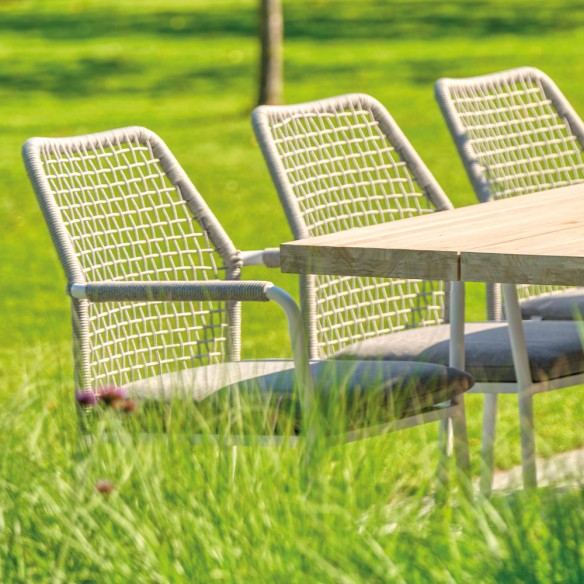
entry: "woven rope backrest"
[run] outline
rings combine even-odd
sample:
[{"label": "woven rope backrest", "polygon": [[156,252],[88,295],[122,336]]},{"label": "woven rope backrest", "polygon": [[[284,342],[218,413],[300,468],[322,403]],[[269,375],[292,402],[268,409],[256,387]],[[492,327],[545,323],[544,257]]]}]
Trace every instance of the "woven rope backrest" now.
[{"label": "woven rope backrest", "polygon": [[[520,68],[504,72],[466,79],[443,79],[436,84],[436,96],[479,200],[485,201],[530,193],[568,185],[584,181],[584,127],[581,120],[551,79],[535,68]],[[526,298],[559,289],[553,286],[518,286],[520,297]]]},{"label": "woven rope backrest", "polygon": [[[142,128],[126,128],[70,139],[32,139],[25,146],[24,154],[30,176],[65,270],[69,283],[120,281],[210,280],[238,277],[238,254],[166,146],[157,136]],[[120,385],[154,375],[237,357],[240,332],[229,327],[238,323],[238,306],[219,302],[145,302],[95,303],[73,300],[77,386],[93,389],[113,384]]]},{"label": "woven rope backrest", "polygon": [[[295,106],[281,107],[262,106],[254,111],[254,128],[294,234],[296,238],[332,233],[362,226],[397,220],[450,207],[449,202],[397,126],[381,104],[366,95],[348,95]],[[307,316],[312,357],[329,356],[352,342],[413,327],[439,323],[444,319],[444,293],[442,283],[410,280],[317,276],[302,279],[302,300]]]}]

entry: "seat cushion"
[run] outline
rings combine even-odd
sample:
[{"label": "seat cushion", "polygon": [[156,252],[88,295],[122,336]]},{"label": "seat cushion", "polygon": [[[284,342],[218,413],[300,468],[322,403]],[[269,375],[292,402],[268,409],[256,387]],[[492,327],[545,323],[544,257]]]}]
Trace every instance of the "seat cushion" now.
[{"label": "seat cushion", "polygon": [[130,396],[140,399],[151,400],[168,400],[189,397],[198,402],[212,395],[222,388],[251,379],[287,370],[293,370],[295,364],[290,360],[280,359],[250,360],[215,364],[193,368],[165,374],[137,381],[127,385],[124,388]]},{"label": "seat cushion", "polygon": [[573,320],[584,315],[584,291],[581,287],[562,291],[547,295],[536,297],[521,303],[521,310],[523,317],[527,319],[536,318],[540,318],[544,320]]},{"label": "seat cushion", "polygon": [[[533,381],[545,381],[584,372],[584,355],[577,323],[566,321],[523,321],[532,377]],[[422,361],[448,365],[450,329],[449,324],[412,329],[355,343],[336,353],[333,358],[339,359],[360,360],[376,359],[391,360]],[[485,323],[468,323],[465,328],[465,369],[479,382],[497,381],[502,382],[515,382],[516,378],[506,322],[489,322]]]},{"label": "seat cushion", "polygon": [[[315,381],[317,402],[326,419],[346,431],[416,415],[433,409],[436,405],[453,400],[463,392],[471,388],[474,382],[469,374],[452,368],[434,364],[413,362],[329,360],[311,362],[311,370]],[[124,387],[131,397],[146,400],[171,400],[175,398],[194,399],[198,409],[206,419],[217,419],[220,412],[231,409],[236,402],[246,404],[245,418],[255,417],[265,427],[267,421],[272,432],[292,425],[295,433],[301,426],[301,398],[297,388],[295,372],[291,361],[277,360],[273,361],[246,361],[206,366],[135,382]],[[339,414],[344,419],[339,422]]]}]

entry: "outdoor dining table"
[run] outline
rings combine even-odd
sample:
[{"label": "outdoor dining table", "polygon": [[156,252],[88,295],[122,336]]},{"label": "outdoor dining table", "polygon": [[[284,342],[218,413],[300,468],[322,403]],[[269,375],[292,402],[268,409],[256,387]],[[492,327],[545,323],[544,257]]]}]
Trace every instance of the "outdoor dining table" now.
[{"label": "outdoor dining table", "polygon": [[516,287],[518,283],[533,284],[584,285],[584,183],[516,197],[408,218],[402,220],[347,230],[343,232],[298,240],[280,245],[282,271],[290,273],[413,278],[451,281],[450,311],[451,319],[450,365],[464,370],[464,282],[501,282],[502,286],[517,382],[522,441],[523,478],[526,486],[536,486],[534,431],[530,421],[533,401],[529,388],[532,383]]}]

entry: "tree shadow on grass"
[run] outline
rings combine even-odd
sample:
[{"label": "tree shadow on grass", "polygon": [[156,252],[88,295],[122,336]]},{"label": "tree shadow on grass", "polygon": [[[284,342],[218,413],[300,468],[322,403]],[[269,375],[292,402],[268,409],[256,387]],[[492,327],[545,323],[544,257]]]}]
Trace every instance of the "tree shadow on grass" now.
[{"label": "tree shadow on grass", "polygon": [[[211,10],[165,11],[150,13],[93,9],[75,12],[52,11],[38,12],[12,10],[0,12],[0,34],[15,33],[20,37],[47,41],[47,51],[33,59],[24,52],[4,62],[0,74],[0,86],[15,91],[42,91],[65,97],[87,96],[99,91],[130,95],[143,92],[161,96],[196,90],[203,86],[212,90],[248,84],[253,75],[253,64],[224,62],[213,64],[203,57],[198,64],[196,57],[164,67],[126,49],[127,41],[133,39],[156,46],[175,40],[250,37],[257,37],[257,12],[253,7],[217,6]],[[286,39],[357,41],[361,39],[390,41],[398,39],[424,40],[458,36],[482,38],[505,34],[524,35],[541,35],[584,27],[584,4],[569,0],[530,5],[526,0],[512,0],[507,3],[491,0],[456,0],[445,2],[430,0],[370,0],[362,4],[346,0],[306,0],[300,3],[285,4]],[[405,62],[415,83],[432,83],[441,73],[443,62],[423,61]],[[99,45],[92,43],[90,56],[83,54],[84,41],[90,43],[103,38],[114,39],[121,48],[118,54],[99,54]],[[79,57],[73,52],[69,61],[51,51],[51,44],[79,41]],[[330,62],[320,65],[316,56],[310,73],[334,74],[335,66]],[[363,66],[356,62],[354,74],[358,74]],[[342,63],[342,73],[347,74],[349,65]]]},{"label": "tree shadow on grass", "polygon": [[446,38],[456,36],[482,38],[504,34],[511,34],[523,36],[547,34],[571,30],[584,26],[584,4],[571,0],[558,0],[553,3],[529,3],[524,0],[511,0],[506,3],[489,0],[451,0],[447,1],[427,0],[412,0],[400,1],[376,0],[365,3],[320,1],[321,7],[308,11],[298,4],[291,5],[286,14],[286,32],[288,37],[304,37],[334,39],[352,38],[409,39],[417,40]]},{"label": "tree shadow on grass", "polygon": [[82,96],[97,92],[107,79],[139,72],[139,68],[136,65],[117,58],[84,57],[79,59],[65,62],[57,59],[45,59],[41,62],[22,59],[13,60],[5,64],[0,72],[0,87],[9,88],[13,91],[41,91],[63,96]]},{"label": "tree shadow on grass", "polygon": [[[538,35],[567,31],[584,26],[584,4],[575,0],[557,0],[553,2],[531,3],[526,0],[511,0],[506,3],[490,0],[452,0],[441,2],[434,0],[372,0],[362,3],[346,0],[306,0],[288,5],[284,2],[286,37],[290,38],[333,39],[424,39],[457,36],[485,37],[503,34]],[[149,13],[124,11],[123,6],[117,11],[93,9],[74,12],[45,12],[3,11],[0,21],[0,33],[9,31],[54,40],[81,40],[106,37],[127,37],[131,35],[186,37],[201,36],[256,36],[258,29],[258,12],[252,7],[219,6],[209,10],[162,11]]]},{"label": "tree shadow on grass", "polygon": [[80,57],[69,61],[47,58],[40,61],[21,59],[5,64],[0,72],[0,88],[16,92],[40,91],[66,98],[86,97],[103,91],[110,95],[123,95],[146,94],[156,97],[175,95],[196,91],[198,87],[204,86],[208,91],[223,91],[227,88],[247,83],[254,73],[250,64],[236,64],[223,63],[217,66],[201,65],[189,65],[169,70],[160,66],[151,67],[143,62],[122,57]]}]

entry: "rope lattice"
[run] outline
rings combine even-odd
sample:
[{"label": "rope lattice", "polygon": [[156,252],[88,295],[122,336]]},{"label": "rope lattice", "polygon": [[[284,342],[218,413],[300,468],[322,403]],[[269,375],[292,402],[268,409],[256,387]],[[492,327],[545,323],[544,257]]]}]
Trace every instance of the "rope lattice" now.
[{"label": "rope lattice", "polygon": [[[292,110],[281,109],[269,114],[271,135],[284,171],[286,190],[294,202],[282,201],[297,210],[306,235],[313,236],[410,217],[434,210],[406,164],[390,141],[370,107],[361,99],[338,101],[328,100],[328,107],[319,106]],[[347,345],[367,338],[411,327],[442,322],[444,305],[442,284],[410,280],[317,276],[312,280],[315,299],[317,348],[320,356],[330,355]]]},{"label": "rope lattice", "polygon": [[318,276],[315,280],[319,348],[324,354],[331,355],[348,345],[366,339],[416,326],[424,326],[443,322],[444,296],[442,286],[437,283],[424,281],[412,280]]},{"label": "rope lattice", "polygon": [[539,80],[535,78],[521,76],[514,79],[457,86],[451,88],[452,102],[468,137],[468,144],[473,150],[489,185],[492,198],[497,199],[574,184],[584,180],[584,161],[580,144],[547,96]]},{"label": "rope lattice", "polygon": [[[584,159],[581,144],[572,130],[568,118],[559,114],[558,105],[546,90],[552,81],[537,70],[524,68],[501,74],[488,75],[470,80],[451,80],[447,87],[448,115],[455,117],[460,129],[464,134],[466,154],[461,153],[470,172],[473,176],[479,199],[498,199],[565,186],[584,181]],[[518,289],[520,298],[524,299],[559,290],[564,287],[520,285]]]},{"label": "rope lattice", "polygon": [[[195,221],[178,189],[169,179],[148,140],[123,136],[99,141],[46,142],[41,151],[41,160],[49,187],[87,282],[122,281],[213,280],[223,277],[222,261],[205,230]],[[83,320],[85,310],[89,331],[89,375],[84,384],[93,388],[113,383],[120,384],[182,368],[223,360],[228,328],[225,302],[129,302],[79,303],[77,317]]]},{"label": "rope lattice", "polygon": [[415,184],[410,172],[382,131],[370,110],[358,108],[329,112],[324,111],[296,113],[273,124],[272,128],[275,142],[290,184],[310,235],[320,235],[357,227],[408,217],[431,211],[427,198]]}]

